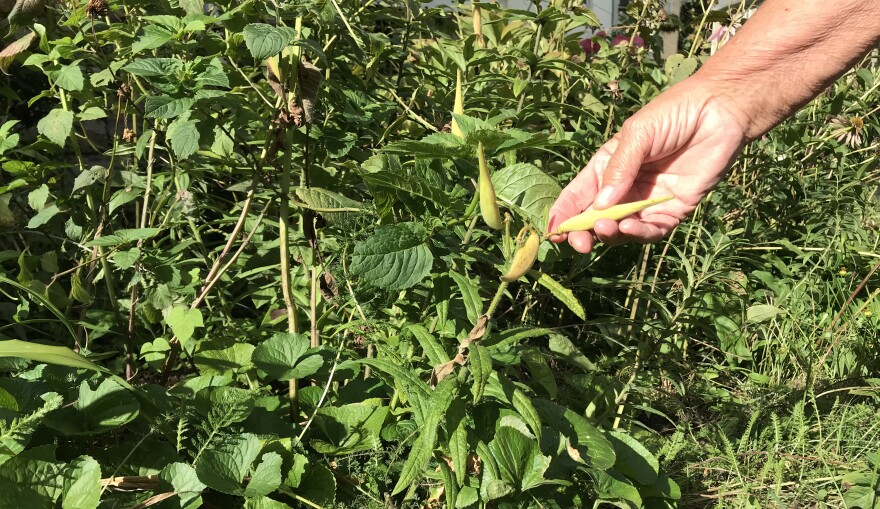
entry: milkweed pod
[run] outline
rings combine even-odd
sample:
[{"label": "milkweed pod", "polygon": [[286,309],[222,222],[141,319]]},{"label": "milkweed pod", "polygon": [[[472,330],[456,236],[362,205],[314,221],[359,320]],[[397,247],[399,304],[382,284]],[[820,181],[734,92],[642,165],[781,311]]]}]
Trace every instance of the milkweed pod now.
[{"label": "milkweed pod", "polygon": [[530,228],[528,237],[514,255],[507,273],[500,277],[501,281],[511,282],[516,280],[525,275],[532,267],[537,259],[538,252],[542,238],[535,230]]},{"label": "milkweed pod", "polygon": [[[462,73],[458,68],[457,73],[456,86],[453,111],[454,114],[460,115],[464,115],[464,100],[463,96]],[[454,116],[453,117],[451,125],[451,133],[464,140],[464,135],[457,122]]]},{"label": "milkweed pod", "polygon": [[485,223],[492,228],[497,230],[503,227],[502,219],[497,202],[496,195],[489,170],[486,158],[483,144],[479,141],[478,145],[479,177],[478,181],[479,187],[479,194],[480,210]]},{"label": "milkweed pod", "polygon": [[560,234],[575,231],[591,230],[599,219],[609,219],[617,221],[643,210],[651,206],[666,202],[674,198],[674,196],[665,196],[663,197],[653,198],[630,203],[617,205],[601,210],[588,210],[568,219],[559,225],[556,233]]},{"label": "milkweed pod", "polygon": [[472,15],[473,27],[477,42],[481,47],[485,47],[485,44],[483,36],[482,17],[481,8],[477,5],[473,3],[472,11]]}]

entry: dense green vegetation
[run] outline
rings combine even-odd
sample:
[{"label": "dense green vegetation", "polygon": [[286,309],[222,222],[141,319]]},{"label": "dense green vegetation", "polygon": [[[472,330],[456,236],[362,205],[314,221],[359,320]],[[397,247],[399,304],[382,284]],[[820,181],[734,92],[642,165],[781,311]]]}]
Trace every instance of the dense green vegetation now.
[{"label": "dense green vegetation", "polygon": [[[746,149],[726,180],[670,238],[651,246],[602,247],[587,257],[544,241],[533,269],[516,281],[501,283],[524,225],[543,233],[546,210],[564,185],[630,114],[671,84],[693,72],[711,49],[709,23],[741,19],[738,12],[688,14],[682,54],[660,61],[658,29],[675,24],[653,1],[630,3],[622,34],[644,38],[644,49],[597,37],[598,53],[585,55],[580,36],[596,19],[578,0],[543,1],[528,13],[481,3],[482,23],[476,26],[470,1],[452,10],[428,9],[415,0],[220,0],[16,1],[0,62],[7,72],[0,89],[0,508],[217,508],[836,507],[880,508],[880,306],[874,271],[880,264],[877,202],[880,67],[874,54],[791,119]],[[504,223],[499,231],[486,225],[478,197],[478,146],[484,149]],[[463,114],[452,116],[458,74],[463,78]]]}]

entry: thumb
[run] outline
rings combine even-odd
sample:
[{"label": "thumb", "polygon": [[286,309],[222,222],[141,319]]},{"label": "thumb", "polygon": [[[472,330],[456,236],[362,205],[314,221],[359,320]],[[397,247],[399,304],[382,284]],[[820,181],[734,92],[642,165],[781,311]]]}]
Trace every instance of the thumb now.
[{"label": "thumb", "polygon": [[627,121],[620,132],[616,135],[617,145],[611,156],[605,169],[602,173],[599,192],[593,206],[598,209],[604,209],[618,203],[629,192],[644,161],[650,152],[652,144],[652,137],[646,129],[639,127],[634,127],[631,122]]}]

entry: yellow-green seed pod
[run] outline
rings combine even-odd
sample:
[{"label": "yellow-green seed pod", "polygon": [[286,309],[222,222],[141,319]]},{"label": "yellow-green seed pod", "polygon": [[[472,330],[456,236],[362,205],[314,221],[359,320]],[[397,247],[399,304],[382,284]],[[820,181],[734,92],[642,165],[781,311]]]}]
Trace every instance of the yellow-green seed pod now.
[{"label": "yellow-green seed pod", "polygon": [[541,237],[535,230],[530,228],[528,237],[514,255],[507,273],[500,277],[501,280],[507,282],[513,282],[526,274],[532,267],[536,261],[541,241]]},{"label": "yellow-green seed pod", "polygon": [[554,233],[559,234],[575,231],[591,230],[599,219],[608,219],[618,221],[647,208],[671,200],[675,196],[663,196],[665,197],[653,198],[630,203],[617,205],[601,210],[588,210],[568,219],[562,223]]},{"label": "yellow-green seed pod", "polygon": [[485,47],[485,44],[483,36],[482,17],[481,9],[479,6],[472,3],[472,19],[474,32],[476,36],[476,40],[480,47]]},{"label": "yellow-green seed pod", "polygon": [[[453,112],[454,114],[463,115],[464,113],[464,100],[463,96],[462,73],[459,68],[457,71],[456,87]],[[451,133],[464,140],[464,135],[454,117],[453,117],[451,125]]]},{"label": "yellow-green seed pod", "polygon": [[503,228],[503,223],[499,208],[497,204],[497,200],[482,142],[478,142],[479,177],[478,181],[479,193],[480,211],[485,223],[492,228],[497,230]]}]

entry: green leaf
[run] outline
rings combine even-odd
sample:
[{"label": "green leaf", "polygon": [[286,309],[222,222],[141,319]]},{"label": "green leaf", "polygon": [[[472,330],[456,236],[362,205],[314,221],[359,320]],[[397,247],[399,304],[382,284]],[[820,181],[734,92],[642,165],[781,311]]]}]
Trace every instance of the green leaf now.
[{"label": "green leaf", "polygon": [[423,326],[419,324],[413,324],[406,329],[413,334],[431,364],[435,366],[448,362],[451,359],[442,346],[432,334]]},{"label": "green leaf", "polygon": [[403,193],[410,197],[425,200],[443,207],[449,207],[449,199],[447,195],[443,190],[419,176],[416,175],[404,174],[388,170],[363,174],[363,178],[370,187],[389,189]]},{"label": "green leaf", "polygon": [[673,85],[685,79],[690,76],[696,71],[699,62],[697,58],[691,57],[690,58],[680,54],[675,54],[668,57],[665,64],[665,72],[669,78],[669,86]]},{"label": "green leaf", "polygon": [[598,469],[607,469],[613,467],[616,461],[615,448],[602,432],[578,413],[570,409],[544,399],[534,399],[533,403],[543,422],[563,434],[578,451],[581,461]]},{"label": "green leaf", "polygon": [[314,374],[322,366],[323,361],[320,355],[305,355],[309,350],[310,341],[308,336],[303,334],[277,333],[269,339],[258,345],[253,354],[252,359],[255,365],[274,379],[283,381],[302,378]]},{"label": "green leaf", "polygon": [[530,376],[530,381],[529,385],[533,387],[537,385],[544,389],[549,398],[555,399],[557,392],[557,386],[554,373],[549,367],[544,355],[539,349],[530,346],[521,352],[522,361],[526,363]]},{"label": "green leaf", "polygon": [[313,462],[307,465],[306,469],[302,477],[302,482],[300,486],[296,491],[299,496],[314,503],[326,506],[332,506],[335,504],[337,487],[334,473],[328,468],[322,464]]},{"label": "green leaf", "polygon": [[245,501],[245,509],[292,509],[289,505],[264,496],[261,497],[249,498]]},{"label": "green leaf", "polygon": [[204,327],[203,318],[200,309],[191,309],[187,306],[181,306],[179,305],[163,311],[163,315],[166,322],[181,344],[185,344],[193,336],[195,329]]},{"label": "green leaf", "polygon": [[[63,399],[58,393],[51,392],[40,395],[44,403],[41,407],[29,414],[20,416],[5,423],[0,419],[0,466],[11,458],[24,451],[30,440],[32,435],[47,414],[59,408],[63,403]],[[3,400],[0,404],[0,408],[15,411],[19,410],[17,401],[7,391],[3,390],[2,395]]]},{"label": "green leaf", "polygon": [[420,425],[424,422],[429,411],[427,407],[431,393],[427,384],[412,371],[388,359],[382,358],[363,358],[356,362],[367,365],[378,371],[389,386],[399,387],[406,396],[412,408],[415,421]]},{"label": "green leaf", "polygon": [[258,23],[253,23],[246,26],[243,31],[245,43],[255,61],[261,62],[267,58],[278,54],[288,45],[289,39],[288,32],[266,24]]},{"label": "green leaf", "polygon": [[616,455],[615,469],[642,485],[653,485],[657,480],[659,469],[658,460],[645,447],[632,437],[622,432],[612,431],[607,433],[614,447]]},{"label": "green leaf", "polygon": [[630,502],[636,507],[643,507],[642,503],[642,499],[638,489],[627,479],[620,474],[614,471],[604,471],[593,469],[589,471],[596,481],[594,485],[597,495],[603,499],[618,500],[622,500]]},{"label": "green leaf", "polygon": [[495,187],[497,198],[507,206],[542,231],[546,223],[545,216],[552,205],[561,192],[561,188],[555,179],[546,174],[533,165],[525,163],[518,163],[504,168],[492,174],[492,180]]},{"label": "green leaf", "polygon": [[298,187],[295,191],[297,197],[305,205],[312,210],[326,214],[335,210],[333,209],[345,209],[339,212],[350,211],[349,209],[361,210],[364,204],[348,198],[343,195],[336,192],[321,188],[315,187],[306,188],[302,187]]},{"label": "green leaf", "polygon": [[448,409],[445,417],[446,423],[446,431],[449,438],[448,443],[449,453],[453,463],[455,477],[457,482],[458,486],[463,486],[467,475],[467,461],[469,449],[467,437],[467,410],[463,401],[456,397],[451,403]]},{"label": "green leaf", "polygon": [[282,458],[277,452],[268,452],[262,456],[260,463],[252,470],[251,477],[242,495],[250,497],[267,495],[277,489],[281,483],[281,474]]},{"label": "green leaf", "polygon": [[458,492],[458,484],[451,470],[446,462],[442,461],[439,464],[441,476],[443,480],[445,504],[446,509],[455,509]]},{"label": "green leaf", "polygon": [[101,471],[100,466],[96,460],[88,456],[81,456],[69,464],[64,473],[64,485],[62,497],[62,509],[94,509],[99,505],[101,490]]},{"label": "green leaf", "polygon": [[142,240],[146,240],[155,236],[162,231],[160,228],[140,228],[138,229],[123,229],[115,231],[113,235],[105,235],[95,239],[86,243],[86,247],[92,247],[96,246],[105,247],[115,247],[127,243],[131,243]]},{"label": "green leaf", "polygon": [[352,257],[351,270],[352,274],[359,276],[364,283],[380,288],[395,290],[405,289],[414,286],[430,273],[433,263],[433,255],[425,243],[427,232],[419,223],[400,223],[395,225],[378,228],[372,237],[356,245]]},{"label": "green leaf", "polygon": [[764,304],[750,306],[746,311],[746,318],[748,323],[759,323],[773,319],[783,311],[776,306]]},{"label": "green leaf", "polygon": [[212,448],[204,451],[195,464],[195,468],[199,481],[211,488],[223,493],[240,496],[244,495],[245,490],[242,486],[243,479],[258,456],[260,451],[260,441],[255,435],[248,433],[226,437]]},{"label": "green leaf", "polygon": [[30,229],[38,228],[44,225],[61,212],[57,205],[52,205],[44,208],[29,220],[27,227]]},{"label": "green leaf", "polygon": [[174,153],[180,160],[184,160],[197,151],[199,147],[200,134],[195,120],[188,120],[184,122],[179,122],[180,118],[171,123],[168,127],[166,138],[169,142]]},{"label": "green leaf", "polygon": [[484,303],[477,286],[466,276],[451,270],[450,275],[455,281],[462,296],[467,316],[471,324],[476,324],[479,317],[483,314],[484,308]]},{"label": "green leaf", "polygon": [[59,72],[55,78],[56,85],[65,90],[72,91],[82,91],[84,84],[84,76],[79,65],[75,62],[63,67]]},{"label": "green leaf", "polygon": [[594,372],[598,368],[566,337],[556,333],[551,333],[549,341],[549,349],[556,354],[560,358],[572,365],[580,368],[587,372]]},{"label": "green leaf", "polygon": [[15,340],[0,341],[0,357],[16,357],[23,358],[45,363],[105,372],[105,369],[91,362],[81,355],[66,347],[45,345]]},{"label": "green leaf", "polygon": [[164,27],[153,25],[146,25],[143,29],[142,34],[138,40],[131,45],[131,50],[132,54],[136,54],[146,50],[156,49],[171,41],[176,36],[173,32]]},{"label": "green leaf", "polygon": [[54,109],[38,122],[37,126],[38,132],[57,145],[63,148],[73,126],[74,115],[72,112],[61,109]]},{"label": "green leaf", "polygon": [[525,491],[546,483],[543,475],[550,463],[550,458],[541,454],[537,442],[514,428],[503,426],[496,431],[493,440],[489,442],[488,446],[499,469],[501,479],[514,486],[520,491]]},{"label": "green leaf", "polygon": [[7,72],[11,64],[17,56],[26,51],[30,46],[33,41],[37,38],[37,33],[30,31],[25,34],[5,47],[0,52],[0,69],[3,73]]},{"label": "green leaf", "polygon": [[166,483],[169,484],[178,498],[176,506],[182,509],[195,509],[201,506],[201,494],[207,486],[199,480],[195,470],[192,466],[184,463],[172,463],[165,466],[159,474],[160,478]]},{"label": "green leaf", "polygon": [[45,183],[28,193],[28,198],[27,200],[30,207],[34,210],[38,211],[43,209],[50,196],[50,192],[48,187]]},{"label": "green leaf", "polygon": [[549,275],[545,273],[536,271],[531,271],[540,274],[538,278],[538,283],[546,288],[561,302],[573,312],[576,316],[582,320],[586,320],[586,313],[583,307],[573,292],[554,279]]},{"label": "green leaf", "polygon": [[183,65],[182,61],[176,58],[143,58],[132,61],[121,69],[133,75],[143,77],[172,77],[180,70]]},{"label": "green leaf", "polygon": [[81,121],[87,121],[101,119],[107,117],[107,112],[102,108],[96,106],[92,106],[82,111],[76,115],[76,118]]},{"label": "green leaf", "polygon": [[144,110],[146,118],[156,118],[169,119],[177,117],[190,110],[195,101],[195,98],[186,97],[176,98],[168,96],[148,96],[144,103]]},{"label": "green leaf", "polygon": [[508,404],[517,412],[529,426],[536,437],[540,441],[542,434],[541,426],[542,426],[541,420],[530,398],[519,388],[503,375],[493,371],[490,375],[485,391],[486,395]]},{"label": "green leaf", "polygon": [[474,488],[470,486],[463,486],[459,491],[456,502],[456,509],[465,509],[478,502],[479,498],[479,492]]},{"label": "green leaf", "polygon": [[381,400],[375,399],[357,403],[345,405],[323,407],[316,413],[314,423],[325,439],[317,438],[310,441],[310,445],[319,453],[337,456],[377,449],[381,446],[380,435],[389,411],[388,407],[381,404]]},{"label": "green leaf", "polygon": [[455,395],[457,388],[457,378],[448,376],[437,385],[430,399],[430,409],[421,428],[418,436],[404,464],[399,478],[392,492],[393,496],[409,488],[410,485],[421,477],[433,453],[437,438],[437,433],[439,424]]},{"label": "green leaf", "polygon": [[468,365],[473,376],[473,386],[472,388],[473,400],[475,404],[479,402],[483,395],[487,384],[493,371],[491,354],[487,348],[473,342],[468,348]]},{"label": "green leaf", "polygon": [[116,252],[113,256],[114,263],[121,269],[127,269],[133,266],[137,261],[141,254],[141,250],[136,247],[129,250]]}]

